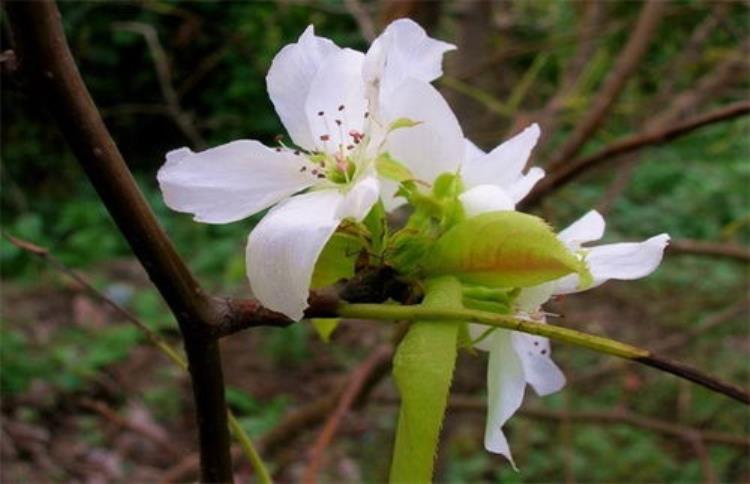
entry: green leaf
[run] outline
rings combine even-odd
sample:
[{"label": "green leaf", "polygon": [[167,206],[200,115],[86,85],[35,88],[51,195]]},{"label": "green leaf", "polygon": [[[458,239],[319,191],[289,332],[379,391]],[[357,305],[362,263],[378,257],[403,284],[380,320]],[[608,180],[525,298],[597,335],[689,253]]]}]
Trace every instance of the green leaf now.
[{"label": "green leaf", "polygon": [[388,236],[388,229],[385,209],[382,200],[379,199],[362,222],[370,234],[370,250],[375,255],[381,255],[383,251],[386,240]]},{"label": "green leaf", "polygon": [[377,158],[375,162],[376,169],[379,175],[387,179],[392,180],[397,182],[401,182],[414,179],[413,173],[404,165],[400,162],[392,158],[388,153],[384,153]]},{"label": "green leaf", "polygon": [[420,121],[416,121],[405,117],[401,117],[392,122],[389,126],[389,132],[399,129],[404,128],[408,128],[416,126],[423,123]]},{"label": "green leaf", "polygon": [[346,279],[352,277],[355,269],[354,264],[359,253],[363,247],[362,243],[358,238],[342,233],[335,233],[327,243],[317,260],[311,281],[311,288],[318,288],[327,286],[335,283],[341,279]]},{"label": "green leaf", "polygon": [[496,287],[529,287],[576,272],[580,274],[584,282],[590,277],[584,263],[567,248],[544,221],[537,217],[513,211],[502,211],[486,213],[459,223],[447,231],[435,244],[431,252],[424,262],[427,276],[454,275],[465,283]]},{"label": "green leaf", "polygon": [[323,342],[329,343],[332,334],[335,330],[341,321],[341,318],[315,318],[310,321],[315,329]]},{"label": "green leaf", "polygon": [[[447,403],[457,351],[457,343],[461,321],[454,321],[419,321],[413,323],[397,350],[393,364],[394,378],[402,400],[398,421],[394,455],[391,465],[390,483],[430,483],[439,440],[439,435]],[[444,277],[426,281],[426,295],[422,305],[433,308],[461,308],[461,285],[454,277]]]}]

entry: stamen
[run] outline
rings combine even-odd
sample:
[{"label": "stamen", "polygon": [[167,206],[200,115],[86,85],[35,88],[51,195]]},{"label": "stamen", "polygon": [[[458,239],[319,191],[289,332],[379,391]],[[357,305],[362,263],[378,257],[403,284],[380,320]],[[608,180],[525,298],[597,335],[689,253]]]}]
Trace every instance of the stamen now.
[{"label": "stamen", "polygon": [[366,111],[364,114],[364,118],[367,119],[369,116],[369,112]]},{"label": "stamen", "polygon": [[307,167],[306,166],[302,166],[299,171],[301,172],[305,172],[307,169]]},{"label": "stamen", "polygon": [[280,147],[276,147],[275,150],[277,152],[281,152],[282,150],[282,148]]},{"label": "stamen", "polygon": [[325,134],[320,136],[320,140],[324,141],[328,141],[330,138],[331,137],[327,134]]},{"label": "stamen", "polygon": [[324,115],[324,111],[320,111],[316,114],[318,114],[318,116],[322,116]]},{"label": "stamen", "polygon": [[346,108],[345,107],[343,104],[338,107],[338,111],[342,111]]}]

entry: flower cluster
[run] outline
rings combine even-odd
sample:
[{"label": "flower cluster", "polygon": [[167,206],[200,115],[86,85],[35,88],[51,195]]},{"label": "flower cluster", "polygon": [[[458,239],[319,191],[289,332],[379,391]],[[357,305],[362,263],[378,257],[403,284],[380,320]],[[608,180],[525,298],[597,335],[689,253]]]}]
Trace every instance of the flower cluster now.
[{"label": "flower cluster", "polygon": [[[541,132],[536,124],[486,153],[465,138],[455,115],[431,82],[442,74],[442,56],[456,46],[429,38],[421,27],[409,20],[399,20],[389,25],[365,53],[340,47],[308,27],[295,43],[285,46],[275,57],[266,78],[269,95],[293,143],[270,147],[253,140],[240,140],[196,153],[185,147],[168,153],[157,177],[167,206],[193,215],[197,222],[230,223],[271,208],[249,235],[246,253],[247,272],[252,290],[263,305],[297,320],[302,319],[311,285],[352,275],[364,257],[367,265],[388,264],[402,280],[417,288],[432,274],[446,273],[434,260],[439,242],[471,219],[492,225],[492,239],[455,256],[455,266],[472,276],[457,276],[465,286],[465,303],[544,322],[541,306],[553,295],[575,292],[614,279],[634,279],[648,275],[658,266],[669,237],[663,234],[642,242],[583,247],[603,236],[604,220],[594,210],[535,249],[509,248],[508,241],[522,241],[535,230],[547,231],[548,227],[529,215],[483,219],[483,214],[514,212],[516,205],[545,174],[541,168],[524,169]],[[489,410],[485,439],[486,449],[512,458],[502,427],[521,404],[527,383],[541,396],[560,390],[566,380],[552,360],[547,339],[507,330],[468,326],[475,347],[489,352],[488,387]],[[392,234],[384,224],[385,213],[408,202],[413,213],[404,227]],[[483,233],[473,233],[472,238],[488,237]]]}]

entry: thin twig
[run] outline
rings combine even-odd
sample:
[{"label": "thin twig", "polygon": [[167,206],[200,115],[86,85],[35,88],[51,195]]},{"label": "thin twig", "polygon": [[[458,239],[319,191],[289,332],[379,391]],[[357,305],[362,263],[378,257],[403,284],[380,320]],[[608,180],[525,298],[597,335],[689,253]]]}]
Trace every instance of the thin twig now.
[{"label": "thin twig", "polygon": [[597,94],[587,115],[577,124],[575,129],[560,149],[555,152],[548,165],[549,170],[557,169],[574,157],[600,126],[608,113],[621,94],[626,83],[636,69],[647,50],[661,20],[663,11],[667,3],[661,0],[647,0],[641,9],[638,20],[614,66]]},{"label": "thin twig", "polygon": [[310,452],[307,468],[304,474],[302,482],[306,484],[315,484],[319,473],[324,464],[325,451],[330,444],[342,421],[364,388],[367,381],[376,369],[390,361],[392,354],[391,344],[379,346],[359,365],[350,372],[346,383],[335,410],[329,416]]},{"label": "thin twig", "polygon": [[728,243],[710,242],[686,239],[671,240],[668,249],[668,253],[692,255],[734,259],[741,262],[750,263],[750,247],[745,246],[735,243]]},{"label": "thin twig", "polygon": [[[39,246],[31,242],[17,238],[2,231],[2,236],[16,247],[38,257],[54,269],[64,274],[76,282],[93,297],[111,308],[126,320],[136,326],[154,346],[162,352],[171,362],[184,371],[188,371],[188,362],[168,342],[129,311],[110,298],[105,294],[89,283],[87,279],[52,255],[48,249]],[[232,413],[231,410],[227,409],[229,425],[253,468],[263,483],[270,483],[271,479],[262,460],[249,437]],[[133,427],[130,423],[115,414],[103,404],[89,400],[83,400],[82,405],[108,417],[124,426]],[[167,445],[166,441],[159,440],[160,444]],[[143,433],[141,428],[133,428],[137,431]],[[197,465],[201,459],[195,459]],[[149,433],[148,436],[153,439],[153,435]],[[173,453],[171,446],[168,451]]]},{"label": "thin twig", "polygon": [[599,151],[560,166],[556,169],[549,172],[524,200],[522,205],[526,207],[533,205],[549,193],[561,187],[580,174],[594,167],[606,162],[613,162],[620,156],[650,146],[660,145],[690,133],[705,126],[734,119],[750,113],[750,101],[739,101],[704,114],[695,116],[680,123],[676,123],[666,128],[639,133],[615,142]]},{"label": "thin twig", "polygon": [[355,20],[364,39],[371,43],[377,36],[375,25],[371,15],[363,4],[358,0],[344,0],[344,4],[346,8]]},{"label": "thin twig", "polygon": [[[750,309],[750,298],[746,297],[736,303],[716,313],[710,315],[695,325],[687,328],[669,337],[661,338],[652,345],[648,345],[655,351],[668,354],[673,351],[682,347],[696,337],[724,324],[732,319],[741,315],[746,315]],[[607,361],[591,371],[585,374],[571,378],[568,383],[575,384],[579,384],[586,381],[603,377],[621,368],[621,365],[614,361]]]},{"label": "thin twig", "polygon": [[[662,420],[640,415],[627,410],[563,412],[552,410],[528,408],[518,410],[518,415],[531,418],[558,421],[566,419],[576,422],[589,423],[598,423],[625,424],[684,439],[691,439],[697,436],[705,442],[730,446],[746,449],[750,449],[750,437],[712,431],[707,431]],[[486,411],[486,401],[475,397],[453,396],[449,400],[449,406],[452,410],[481,411]]]},{"label": "thin twig", "polygon": [[156,72],[159,86],[170,116],[174,122],[195,148],[203,150],[206,146],[205,141],[193,123],[191,115],[184,111],[181,105],[179,95],[174,86],[169,60],[167,55],[159,39],[156,29],[151,25],[140,22],[118,22],[112,25],[115,28],[139,34],[144,38],[152,58]]}]

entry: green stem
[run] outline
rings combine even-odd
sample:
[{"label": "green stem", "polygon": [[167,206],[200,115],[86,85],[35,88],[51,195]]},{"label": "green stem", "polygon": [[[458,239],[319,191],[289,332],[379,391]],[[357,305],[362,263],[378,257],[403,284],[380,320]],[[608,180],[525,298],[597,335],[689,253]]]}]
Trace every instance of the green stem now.
[{"label": "green stem", "polygon": [[[439,321],[425,319],[414,322],[399,346],[393,359],[393,374],[401,399],[390,477],[390,483],[426,483],[431,481],[435,457],[437,453],[440,431],[446,409],[457,353],[457,342],[461,320]],[[454,277],[444,277],[426,281],[426,290],[423,304],[428,308],[461,307],[462,292],[460,283]]]},{"label": "green stem", "polygon": [[595,351],[629,359],[639,358],[649,356],[649,351],[603,337],[588,334],[578,331],[549,324],[522,320],[510,315],[497,314],[485,311],[461,308],[436,308],[419,305],[406,306],[373,304],[343,304],[338,307],[338,312],[341,317],[357,319],[396,320],[465,321],[537,335],[591,349]]},{"label": "green stem", "polygon": [[272,479],[263,461],[251,440],[231,411],[228,410],[228,420],[230,428],[235,437],[239,442],[245,455],[250,462],[258,477],[261,483],[266,484],[272,484]]}]

